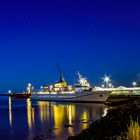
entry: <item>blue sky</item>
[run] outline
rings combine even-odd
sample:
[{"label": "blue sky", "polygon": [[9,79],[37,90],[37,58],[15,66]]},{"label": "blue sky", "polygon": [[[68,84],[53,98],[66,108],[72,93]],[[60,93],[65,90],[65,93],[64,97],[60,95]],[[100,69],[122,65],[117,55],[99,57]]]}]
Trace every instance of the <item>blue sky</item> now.
[{"label": "blue sky", "polygon": [[111,75],[115,85],[129,85],[134,80],[139,80],[140,68],[140,54],[139,56],[140,48],[140,1],[136,0],[119,1],[103,0],[47,0],[43,1],[31,0],[25,1],[7,0],[0,3],[0,79],[0,92],[4,92],[10,89],[16,91],[25,89],[26,83],[31,82],[36,87],[54,82],[60,78],[56,67],[56,61],[60,64],[61,68],[68,83],[73,83],[76,71],[78,70],[89,79],[92,85],[97,85],[102,81],[101,78],[105,73]]}]

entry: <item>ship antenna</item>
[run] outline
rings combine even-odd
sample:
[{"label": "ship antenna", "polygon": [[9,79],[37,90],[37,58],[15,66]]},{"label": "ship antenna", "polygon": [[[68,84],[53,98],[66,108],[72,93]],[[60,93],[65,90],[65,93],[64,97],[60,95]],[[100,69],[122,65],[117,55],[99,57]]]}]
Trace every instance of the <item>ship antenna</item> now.
[{"label": "ship antenna", "polygon": [[58,70],[58,71],[60,75],[60,80],[61,82],[65,82],[64,76],[63,75],[60,69],[60,67],[58,63],[56,63]]},{"label": "ship antenna", "polygon": [[77,73],[78,79],[81,79],[82,76],[79,72],[78,70]]}]

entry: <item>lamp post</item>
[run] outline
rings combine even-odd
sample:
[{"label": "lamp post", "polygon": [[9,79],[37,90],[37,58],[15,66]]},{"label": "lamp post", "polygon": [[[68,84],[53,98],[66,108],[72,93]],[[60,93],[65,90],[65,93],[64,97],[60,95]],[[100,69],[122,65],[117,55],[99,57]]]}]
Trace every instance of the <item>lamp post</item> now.
[{"label": "lamp post", "polygon": [[110,77],[111,76],[106,76],[106,74],[103,78],[104,83],[105,83],[107,89],[109,87]]},{"label": "lamp post", "polygon": [[43,86],[40,86],[40,89],[43,90]]},{"label": "lamp post", "polygon": [[109,83],[109,88],[112,88],[112,83]]},{"label": "lamp post", "polygon": [[10,94],[13,92],[10,90],[7,92]]},{"label": "lamp post", "polygon": [[27,87],[27,93],[30,94],[31,92],[31,87],[32,89],[31,85],[32,86],[30,82]]},{"label": "lamp post", "polygon": [[103,83],[101,87],[104,88],[105,86]]},{"label": "lamp post", "polygon": [[134,88],[135,87],[137,86],[137,82],[133,82],[132,84]]}]

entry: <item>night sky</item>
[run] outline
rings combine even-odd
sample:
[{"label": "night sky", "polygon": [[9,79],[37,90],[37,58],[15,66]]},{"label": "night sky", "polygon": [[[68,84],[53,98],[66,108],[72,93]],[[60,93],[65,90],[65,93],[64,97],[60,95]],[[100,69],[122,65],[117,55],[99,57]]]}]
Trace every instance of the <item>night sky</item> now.
[{"label": "night sky", "polygon": [[80,71],[82,75],[86,76],[92,85],[99,85],[102,81],[102,77],[105,73],[111,76],[112,80],[115,85],[123,85],[130,86],[133,80],[136,81],[140,81],[140,5],[140,0],[111,0],[113,1],[105,0],[37,0],[15,0],[5,0],[0,2],[0,92],[5,92],[10,89],[14,91],[23,90],[30,81],[35,87],[52,83],[59,79],[58,71],[55,63],[58,62],[68,83],[73,83],[75,78],[76,71]]}]

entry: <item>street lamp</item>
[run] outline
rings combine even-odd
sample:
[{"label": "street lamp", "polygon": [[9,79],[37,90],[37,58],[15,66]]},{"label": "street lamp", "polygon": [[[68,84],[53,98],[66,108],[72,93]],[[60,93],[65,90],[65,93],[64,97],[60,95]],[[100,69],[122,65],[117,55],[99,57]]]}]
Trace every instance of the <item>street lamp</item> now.
[{"label": "street lamp", "polygon": [[109,83],[109,88],[112,88],[112,83]]},{"label": "street lamp", "polygon": [[13,92],[10,90],[7,92],[10,94]]},{"label": "street lamp", "polygon": [[31,87],[31,83],[30,84],[29,82],[28,87]]},{"label": "street lamp", "polygon": [[103,80],[106,85],[106,87],[109,87],[110,77],[111,76],[106,76],[106,75],[102,78]]},{"label": "street lamp", "polygon": [[32,86],[30,82],[27,87],[27,93],[30,94],[32,89]]},{"label": "street lamp", "polygon": [[134,82],[132,84],[135,88],[137,84],[137,82]]},{"label": "street lamp", "polygon": [[106,87],[104,86],[106,85],[102,84],[102,88]]}]

